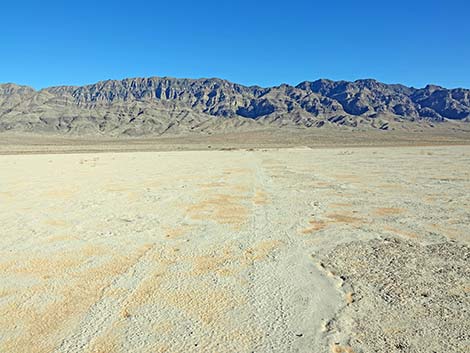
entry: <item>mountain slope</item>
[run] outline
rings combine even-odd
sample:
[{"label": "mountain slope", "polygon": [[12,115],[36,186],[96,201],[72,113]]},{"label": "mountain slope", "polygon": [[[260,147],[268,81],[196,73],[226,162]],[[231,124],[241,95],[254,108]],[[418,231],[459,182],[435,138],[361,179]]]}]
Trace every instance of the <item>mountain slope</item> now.
[{"label": "mountain slope", "polygon": [[229,129],[258,128],[269,126],[313,127],[340,126],[365,129],[397,129],[415,127],[431,127],[437,123],[445,123],[451,120],[470,121],[470,89],[448,89],[429,85],[421,90],[400,85],[389,85],[373,80],[359,80],[354,82],[323,80],[311,82],[305,81],[296,86],[284,85],[267,88],[252,86],[248,87],[220,79],[182,79],[153,77],[103,81],[92,85],[51,87],[37,91],[29,87],[12,84],[0,84],[0,131],[35,132],[33,133],[122,136],[159,135],[168,133],[207,132]]}]

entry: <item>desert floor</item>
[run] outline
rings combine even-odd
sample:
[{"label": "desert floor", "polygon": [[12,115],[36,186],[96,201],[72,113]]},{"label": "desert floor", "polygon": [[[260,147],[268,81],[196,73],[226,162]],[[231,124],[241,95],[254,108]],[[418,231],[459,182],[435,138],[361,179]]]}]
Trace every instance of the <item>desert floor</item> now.
[{"label": "desert floor", "polygon": [[15,155],[0,155],[0,352],[337,352],[462,352],[469,349],[470,316],[470,146],[437,146],[433,147],[299,148],[241,150]]}]

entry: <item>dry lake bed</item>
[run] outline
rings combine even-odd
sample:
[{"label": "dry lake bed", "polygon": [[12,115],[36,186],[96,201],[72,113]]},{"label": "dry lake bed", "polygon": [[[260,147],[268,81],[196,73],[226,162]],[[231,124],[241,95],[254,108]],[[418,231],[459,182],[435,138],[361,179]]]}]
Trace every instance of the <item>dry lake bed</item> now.
[{"label": "dry lake bed", "polygon": [[305,148],[210,151],[13,155],[0,155],[0,353],[65,352],[356,352],[464,352],[469,350],[470,316],[470,146],[436,147]]}]

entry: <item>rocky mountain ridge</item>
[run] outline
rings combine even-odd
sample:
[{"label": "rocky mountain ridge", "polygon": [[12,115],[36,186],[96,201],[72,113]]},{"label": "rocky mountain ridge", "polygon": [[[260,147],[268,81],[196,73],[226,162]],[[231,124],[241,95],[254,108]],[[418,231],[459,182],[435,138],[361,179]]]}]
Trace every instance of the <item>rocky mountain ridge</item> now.
[{"label": "rocky mountain ridge", "polygon": [[210,132],[245,128],[282,127],[321,128],[336,127],[383,130],[409,128],[414,126],[427,127],[457,121],[470,122],[470,89],[448,89],[431,85],[418,89],[397,84],[385,84],[372,79],[358,80],[353,82],[328,80],[306,81],[294,86],[284,84],[273,87],[245,86],[220,79],[180,79],[164,77],[152,77],[104,81],[84,86],[62,86],[45,88],[37,91],[30,87],[13,84],[0,84],[0,131],[27,132],[58,134],[124,136],[159,135],[169,133]]}]

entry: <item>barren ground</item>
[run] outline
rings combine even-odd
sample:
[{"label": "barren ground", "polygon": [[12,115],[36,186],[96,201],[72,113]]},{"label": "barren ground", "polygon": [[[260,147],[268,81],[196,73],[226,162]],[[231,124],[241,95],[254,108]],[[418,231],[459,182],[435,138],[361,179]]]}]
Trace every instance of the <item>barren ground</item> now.
[{"label": "barren ground", "polygon": [[[0,155],[0,352],[410,352],[462,352],[469,349],[470,146],[436,146],[432,147],[298,148],[241,150],[12,155]],[[3,148],[5,154],[25,151]]]}]

